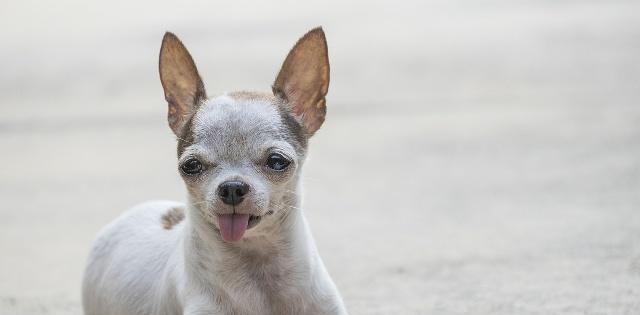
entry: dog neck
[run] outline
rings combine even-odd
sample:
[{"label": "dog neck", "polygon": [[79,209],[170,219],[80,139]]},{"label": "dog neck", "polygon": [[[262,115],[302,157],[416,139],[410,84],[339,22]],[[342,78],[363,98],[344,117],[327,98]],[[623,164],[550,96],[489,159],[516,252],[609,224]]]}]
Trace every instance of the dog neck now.
[{"label": "dog neck", "polygon": [[[265,218],[255,227],[247,232],[241,241],[230,243],[223,240],[217,228],[201,216],[201,212],[190,205],[187,211],[187,218],[185,234],[185,261],[187,269],[192,271],[194,276],[209,278],[213,284],[218,286],[227,281],[219,281],[227,278],[236,284],[241,279],[251,280],[255,283],[262,283],[273,282],[271,278],[282,279],[288,273],[295,271],[299,274],[311,273],[312,261],[310,251],[314,249],[302,211],[299,207],[299,199],[295,193],[291,193],[283,199],[280,209],[274,209],[274,215]],[[230,288],[221,288],[226,290]]]},{"label": "dog neck", "polygon": [[292,194],[288,199],[290,203],[278,211],[274,211],[274,215],[247,232],[241,241],[230,243],[224,241],[215,226],[201,217],[198,209],[188,209],[187,214],[184,255],[186,276],[200,283],[207,292],[217,292],[222,301],[226,301],[228,309],[240,312],[254,313],[269,309],[275,314],[285,312],[300,313],[307,307],[303,296],[311,296],[314,271],[317,266],[314,257],[315,248],[296,195]]}]

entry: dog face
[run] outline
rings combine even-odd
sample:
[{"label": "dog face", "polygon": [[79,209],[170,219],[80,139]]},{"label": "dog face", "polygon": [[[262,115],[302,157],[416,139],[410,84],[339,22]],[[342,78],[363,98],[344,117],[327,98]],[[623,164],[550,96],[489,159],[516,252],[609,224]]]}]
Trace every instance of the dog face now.
[{"label": "dog face", "polygon": [[317,28],[304,35],[289,53],[273,85],[273,93],[233,92],[208,99],[194,62],[186,49],[176,36],[168,32],[164,38],[160,55],[160,75],[169,109],[168,120],[171,128],[178,138],[178,163],[180,172],[186,184],[192,209],[198,211],[199,217],[213,225],[218,230],[225,241],[239,241],[247,230],[289,210],[290,198],[295,198],[299,172],[304,160],[308,139],[320,128],[325,116],[325,96],[328,90],[329,72],[326,41],[322,29]]},{"label": "dog face", "polygon": [[230,93],[210,99],[203,103],[192,118],[189,128],[185,128],[183,140],[179,140],[179,168],[188,189],[192,203],[200,211],[203,217],[223,231],[231,233],[222,235],[225,240],[238,240],[242,237],[241,232],[258,224],[267,213],[272,215],[284,208],[286,193],[295,190],[299,166],[303,163],[306,140],[299,125],[287,125],[287,114],[280,109],[279,101],[274,97],[244,93]]}]

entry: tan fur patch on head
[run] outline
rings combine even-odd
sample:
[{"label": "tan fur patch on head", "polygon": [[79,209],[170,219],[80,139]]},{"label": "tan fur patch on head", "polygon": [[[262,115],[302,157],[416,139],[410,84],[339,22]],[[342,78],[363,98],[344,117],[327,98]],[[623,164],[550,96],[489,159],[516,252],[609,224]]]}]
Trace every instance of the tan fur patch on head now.
[{"label": "tan fur patch on head", "polygon": [[161,217],[161,222],[163,226],[163,228],[169,230],[174,226],[178,224],[183,220],[185,216],[183,207],[173,207],[169,209],[168,209],[166,213]]},{"label": "tan fur patch on head", "polygon": [[227,95],[232,98],[238,100],[256,100],[263,101],[276,104],[277,99],[272,93],[266,92],[241,91],[237,91],[235,92],[229,92]]}]

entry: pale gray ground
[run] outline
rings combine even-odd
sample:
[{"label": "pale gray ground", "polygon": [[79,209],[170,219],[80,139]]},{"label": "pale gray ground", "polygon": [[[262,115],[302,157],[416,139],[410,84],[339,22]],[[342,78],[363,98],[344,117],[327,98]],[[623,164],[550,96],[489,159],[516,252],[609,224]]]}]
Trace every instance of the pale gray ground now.
[{"label": "pale gray ground", "polygon": [[323,24],[329,40],[332,68],[328,121],[311,142],[311,156],[306,167],[306,210],[322,254],[352,314],[640,314],[640,1],[425,1],[388,4],[372,1],[348,4],[328,0],[302,6],[296,2],[215,5],[210,1],[173,6],[156,1],[89,4],[84,1],[33,2],[13,0],[0,3],[0,288],[0,314],[80,314],[79,283],[88,248],[97,230],[132,205],[150,199],[183,199],[185,192],[176,170],[174,141],[165,119],[166,109],[157,73],[157,57],[162,33],[169,28],[181,36],[194,55],[211,94],[240,88],[267,89],[294,40],[312,26]]}]

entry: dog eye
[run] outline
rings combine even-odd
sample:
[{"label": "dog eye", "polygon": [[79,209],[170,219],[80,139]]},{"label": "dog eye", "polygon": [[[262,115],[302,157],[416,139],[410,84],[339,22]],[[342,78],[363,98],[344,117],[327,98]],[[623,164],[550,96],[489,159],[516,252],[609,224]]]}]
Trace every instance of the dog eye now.
[{"label": "dog eye", "polygon": [[271,153],[267,159],[266,164],[270,169],[277,171],[282,171],[284,170],[289,166],[291,162],[286,158],[282,155],[278,153]]},{"label": "dog eye", "polygon": [[194,158],[190,158],[184,162],[180,167],[183,173],[184,173],[188,175],[194,175],[199,173],[202,171],[203,167],[201,162]]}]

